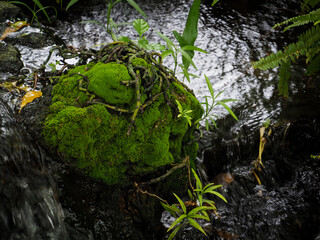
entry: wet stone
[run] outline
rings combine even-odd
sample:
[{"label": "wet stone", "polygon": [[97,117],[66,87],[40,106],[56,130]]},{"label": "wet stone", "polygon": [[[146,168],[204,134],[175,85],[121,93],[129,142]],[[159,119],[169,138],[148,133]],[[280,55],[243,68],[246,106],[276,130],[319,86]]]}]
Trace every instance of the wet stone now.
[{"label": "wet stone", "polygon": [[4,1],[0,1],[0,21],[4,21],[8,19],[12,19],[14,18],[21,17],[23,15],[21,9],[18,7],[10,3]]},{"label": "wet stone", "polygon": [[33,48],[40,48],[45,47],[51,45],[53,45],[53,42],[50,42],[47,38],[45,34],[41,33],[31,32],[33,33],[23,34],[22,34],[16,37],[12,37],[10,36],[5,39],[6,42],[14,45],[17,44],[24,46],[27,46]]},{"label": "wet stone", "polygon": [[20,71],[20,70],[23,66],[23,64],[20,58],[20,53],[18,49],[12,45],[10,44],[6,44],[0,43],[0,72],[7,72],[16,73]]}]

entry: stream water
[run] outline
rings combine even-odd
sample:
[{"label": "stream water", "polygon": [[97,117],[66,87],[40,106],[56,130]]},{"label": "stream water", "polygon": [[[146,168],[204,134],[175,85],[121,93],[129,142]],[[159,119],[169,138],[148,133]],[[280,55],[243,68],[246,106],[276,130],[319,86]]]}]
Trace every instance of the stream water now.
[{"label": "stream water", "polygon": [[[320,239],[320,161],[310,158],[310,154],[318,154],[320,143],[320,128],[319,113],[314,108],[320,104],[319,95],[306,94],[305,89],[310,88],[310,83],[303,81],[303,71],[298,67],[293,68],[293,79],[290,83],[290,98],[285,100],[278,96],[276,89],[277,79],[276,71],[254,71],[251,66],[251,62],[284,46],[290,38],[272,30],[274,24],[294,15],[287,9],[298,6],[295,0],[282,1],[221,1],[212,9],[210,1],[204,1],[201,8],[197,46],[208,51],[208,55],[197,53],[194,58],[198,71],[193,72],[201,77],[193,79],[187,83],[201,102],[209,93],[204,78],[204,74],[210,78],[214,89],[217,93],[223,91],[221,98],[231,98],[240,100],[231,104],[239,119],[238,123],[232,119],[223,108],[216,108],[214,114],[221,116],[217,119],[218,128],[210,132],[204,131],[204,137],[200,142],[198,164],[203,181],[219,182],[224,185],[222,193],[228,200],[228,205],[217,200],[219,217],[215,218],[210,229],[216,233],[211,239]],[[1,94],[0,105],[0,161],[1,165],[0,182],[8,184],[21,196],[18,202],[10,202],[11,197],[5,190],[0,188],[1,200],[7,203],[0,206],[0,221],[7,224],[0,227],[1,232],[11,232],[0,239],[62,239],[114,239],[111,233],[106,231],[110,226],[96,224],[95,234],[83,229],[83,224],[79,222],[73,227],[63,221],[64,217],[77,223],[77,218],[71,210],[59,203],[53,171],[45,167],[49,157],[35,142],[22,127],[16,123],[11,112],[12,106],[5,103],[11,101],[9,94]],[[51,29],[69,45],[78,48],[87,48],[112,40],[97,24],[81,23],[81,21],[92,20],[106,23],[106,9],[104,5],[99,5],[92,10],[57,21]],[[191,3],[182,0],[170,1],[152,1],[140,0],[136,1],[147,14],[150,28],[146,35],[149,42],[163,42],[154,31],[158,30],[173,39],[172,30],[182,33]],[[276,123],[263,155],[264,170],[257,172],[261,186],[252,173],[252,161],[257,158],[259,151],[259,128],[267,118]],[[50,46],[37,51],[21,45],[22,58],[26,68],[33,70],[39,67],[46,57]],[[115,22],[132,21],[138,14],[127,4],[118,4],[113,16]],[[203,239],[194,229],[186,229],[178,235],[178,239]],[[119,29],[122,35],[135,39],[138,37],[129,25]],[[15,170],[14,179],[6,179],[6,165]],[[162,223],[167,226],[169,219],[164,212]],[[54,62],[60,59],[55,55],[50,61]],[[172,67],[173,61],[168,59],[167,65]],[[31,27],[23,31],[33,31]]]}]

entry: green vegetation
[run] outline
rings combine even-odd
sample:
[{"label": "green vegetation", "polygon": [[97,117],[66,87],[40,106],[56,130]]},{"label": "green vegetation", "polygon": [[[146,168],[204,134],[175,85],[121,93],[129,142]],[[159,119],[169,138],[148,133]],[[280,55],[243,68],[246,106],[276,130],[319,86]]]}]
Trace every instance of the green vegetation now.
[{"label": "green vegetation", "polygon": [[206,235],[206,233],[200,225],[196,220],[199,219],[203,219],[210,222],[210,218],[208,212],[212,211],[215,212],[216,208],[214,201],[206,198],[206,194],[210,194],[218,196],[221,199],[226,202],[228,201],[219,193],[220,192],[214,191],[223,185],[215,185],[211,183],[203,187],[202,183],[196,172],[192,169],[193,175],[196,181],[196,190],[191,185],[192,191],[188,190],[190,198],[190,201],[184,203],[177,195],[173,193],[180,205],[173,204],[171,205],[161,202],[162,206],[176,219],[172,224],[167,231],[173,230],[170,235],[168,239],[170,240],[174,238],[174,237],[181,228],[187,225],[190,225]]},{"label": "green vegetation", "polygon": [[[54,85],[52,104],[50,108],[50,113],[45,122],[44,135],[48,144],[58,148],[59,152],[69,161],[93,177],[101,179],[108,184],[120,183],[129,180],[131,176],[147,174],[155,171],[160,167],[176,162],[188,154],[194,161],[198,148],[197,142],[189,143],[193,138],[193,133],[195,126],[189,127],[186,119],[176,118],[174,105],[167,103],[177,100],[186,108],[193,109],[192,118],[196,119],[202,116],[203,110],[196,98],[190,93],[177,81],[173,78],[168,86],[165,79],[156,81],[147,92],[149,78],[147,73],[156,74],[158,66],[151,64],[140,58],[135,58],[135,63],[137,67],[135,71],[146,77],[140,78],[140,108],[143,112],[138,111],[135,117],[133,118],[139,98],[134,87],[127,86],[134,84],[130,74],[130,65],[126,68],[125,63],[119,64],[114,62],[91,64],[77,67],[61,78],[58,84]],[[149,64],[149,68],[143,69],[144,64]],[[130,127],[135,128],[129,132]],[[114,49],[120,46],[114,45]]]},{"label": "green vegetation", "polygon": [[320,8],[312,11],[310,10],[320,4],[320,0],[304,0],[301,9],[311,11],[306,14],[294,17],[275,25],[274,28],[290,24],[283,30],[284,32],[292,28],[303,25],[312,24],[313,26],[309,27],[306,31],[298,36],[297,42],[290,44],[283,49],[264,58],[262,58],[258,61],[253,63],[253,67],[265,70],[272,68],[279,67],[279,80],[278,87],[279,95],[283,95],[284,97],[288,97],[289,91],[289,85],[288,83],[290,76],[291,63],[295,63],[297,59],[303,56],[306,58],[307,70],[307,74],[310,75],[320,72],[320,29],[319,25],[320,21]]}]

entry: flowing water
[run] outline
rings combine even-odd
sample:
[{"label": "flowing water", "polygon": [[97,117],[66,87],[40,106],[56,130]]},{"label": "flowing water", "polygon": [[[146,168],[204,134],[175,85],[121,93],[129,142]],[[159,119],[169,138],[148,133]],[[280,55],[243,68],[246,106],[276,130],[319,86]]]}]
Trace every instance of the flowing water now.
[{"label": "flowing water", "polygon": [[[223,91],[220,98],[231,98],[240,100],[231,104],[240,121],[236,122],[228,116],[223,108],[216,108],[214,114],[220,115],[217,121],[219,129],[209,132],[204,131],[204,137],[200,142],[198,164],[204,181],[211,181],[223,184],[223,194],[228,200],[228,204],[217,202],[220,217],[214,220],[214,227],[210,230],[216,232],[214,239],[316,239],[320,231],[320,213],[319,160],[310,159],[310,155],[319,153],[319,142],[320,128],[319,115],[313,110],[320,98],[306,95],[304,90],[309,86],[303,79],[303,71],[297,67],[293,69],[294,80],[290,82],[290,93],[292,97],[284,101],[276,92],[277,76],[276,71],[260,71],[252,69],[251,62],[270,52],[274,52],[286,44],[286,38],[281,33],[271,30],[274,24],[294,15],[287,8],[297,7],[296,1],[221,1],[212,9],[210,0],[202,3],[201,8],[197,46],[209,52],[209,54],[196,53],[194,61],[199,71],[191,70],[201,78],[193,78],[188,84],[200,101],[209,94],[203,74],[209,77],[216,93]],[[35,142],[22,127],[18,126],[11,112],[12,107],[0,102],[1,182],[10,185],[17,193],[21,192],[21,198],[18,202],[12,203],[4,190],[0,190],[1,198],[9,202],[1,210],[0,220],[6,223],[4,229],[12,229],[12,235],[2,239],[22,239],[27,236],[36,239],[92,239],[92,235],[81,228],[72,228],[63,221],[64,217],[78,221],[72,212],[60,205],[56,192],[53,174],[46,166],[47,155]],[[80,22],[90,20],[106,23],[106,9],[104,5],[99,5],[92,10],[69,16],[64,20],[58,21],[51,29],[69,45],[78,48],[88,48],[111,40],[104,30],[96,24]],[[182,0],[170,1],[149,1],[141,0],[137,2],[147,14],[150,28],[145,37],[151,42],[165,43],[154,31],[160,31],[173,40],[172,30],[182,33],[191,3]],[[273,130],[263,155],[264,170],[256,172],[262,184],[260,186],[252,171],[252,161],[257,158],[259,151],[259,129],[263,121],[268,118],[279,123]],[[39,67],[46,57],[50,47],[36,50],[21,46],[22,57],[26,68],[33,70]],[[139,15],[127,4],[119,4],[114,10],[113,18],[116,22],[131,21]],[[101,239],[115,239],[104,229],[109,229],[105,223],[95,229]],[[119,27],[121,34],[135,40],[138,37],[131,26]],[[187,228],[178,238],[183,239],[202,239],[200,235]],[[16,171],[14,180],[4,178],[7,164]],[[6,93],[0,98],[8,102],[12,100]],[[172,67],[173,61],[168,58],[167,65]],[[169,218],[164,217],[162,222],[166,225]],[[54,56],[51,61],[59,60],[59,56]],[[30,27],[23,31],[33,31]],[[83,226],[80,222],[76,226]],[[26,221],[17,221],[18,218]]]}]

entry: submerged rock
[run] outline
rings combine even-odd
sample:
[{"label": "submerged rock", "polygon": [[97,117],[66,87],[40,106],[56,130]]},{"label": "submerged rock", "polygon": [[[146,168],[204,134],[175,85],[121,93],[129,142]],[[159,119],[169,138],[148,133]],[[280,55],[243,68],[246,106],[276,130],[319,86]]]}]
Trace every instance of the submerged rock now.
[{"label": "submerged rock", "polygon": [[0,1],[0,21],[4,21],[8,19],[16,18],[17,17],[22,16],[22,12],[20,8],[10,3],[4,1]]},{"label": "submerged rock", "polygon": [[10,44],[5,45],[7,44],[0,43],[0,71],[4,72],[8,72],[15,73],[19,72],[20,70],[23,66],[23,64],[20,58],[20,53],[18,49],[12,45]]},{"label": "submerged rock", "polygon": [[52,102],[49,115],[46,119],[43,133],[48,144],[57,148],[67,161],[72,163],[94,178],[101,179],[108,184],[125,183],[133,177],[141,176],[156,172],[160,167],[179,162],[187,155],[193,160],[197,157],[198,144],[193,141],[195,126],[189,127],[188,122],[184,117],[177,117],[178,113],[175,101],[179,101],[184,109],[192,109],[191,118],[195,120],[201,117],[203,110],[197,99],[180,83],[172,76],[163,76],[165,69],[159,70],[162,66],[148,62],[140,57],[131,57],[126,63],[106,62],[93,63],[77,67],[61,78],[54,88],[52,94]]}]

